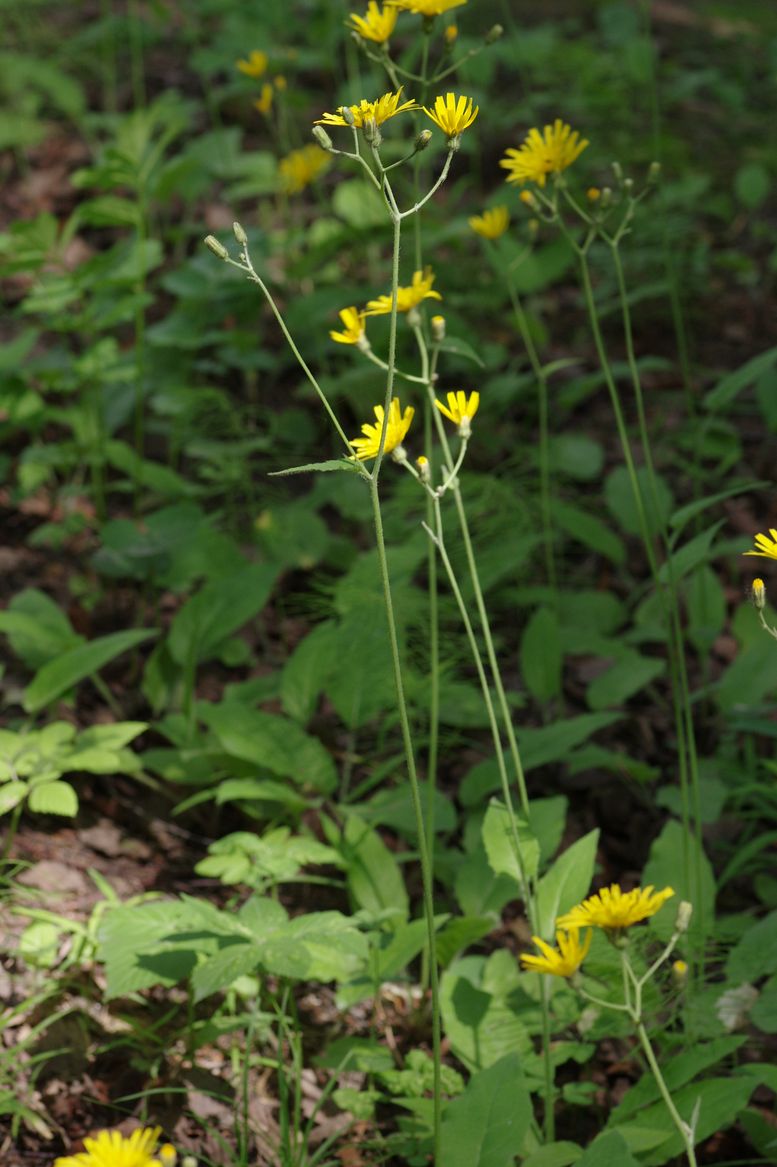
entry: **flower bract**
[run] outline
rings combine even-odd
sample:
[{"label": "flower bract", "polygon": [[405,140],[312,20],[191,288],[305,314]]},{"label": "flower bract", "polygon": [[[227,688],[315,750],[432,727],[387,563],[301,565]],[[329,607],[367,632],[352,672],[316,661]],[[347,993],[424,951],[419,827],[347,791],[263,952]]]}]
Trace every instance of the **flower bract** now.
[{"label": "flower bract", "polygon": [[494,240],[502,236],[509,226],[510,218],[507,206],[501,205],[485,210],[481,216],[473,216],[468,219],[469,225],[475,233],[486,239]]},{"label": "flower bract", "polygon": [[545,186],[547,174],[559,174],[573,164],[589,143],[559,118],[551,125],[546,125],[542,133],[536,128],[532,128],[520,148],[509,148],[499,165],[509,171],[506,182],[522,184],[531,180],[541,187]]},{"label": "flower bract", "polygon": [[610,931],[624,929],[652,916],[659,910],[666,900],[675,894],[671,886],[655,893],[652,885],[623,893],[618,884],[613,884],[585,900],[557,919],[556,923],[558,927],[570,929],[574,927],[597,927]]},{"label": "flower bract", "polygon": [[431,120],[450,138],[458,136],[473,123],[479,112],[479,107],[473,105],[472,99],[462,95],[457,98],[455,94],[448,92],[445,97],[437,96],[432,110],[423,107],[424,111]]},{"label": "flower bract", "polygon": [[439,411],[451,421],[461,427],[463,421],[469,423],[478,410],[480,397],[478,392],[472,392],[468,399],[465,392],[461,390],[456,392],[448,392],[447,397],[447,407],[435,398],[435,404]]},{"label": "flower bract", "polygon": [[339,343],[356,345],[365,337],[364,313],[359,311],[356,307],[352,306],[339,311],[339,315],[343,325],[343,331],[330,331],[330,338]]},{"label": "flower bract", "polygon": [[[366,423],[361,427],[362,437],[351,440],[350,445],[354,447],[356,458],[361,461],[376,457],[379,451],[384,419],[384,407],[378,404],[374,409],[377,424]],[[414,408],[408,405],[402,414],[398,398],[393,398],[390,405],[383,453],[389,453],[399,446],[407,433],[414,415]]]},{"label": "flower bract", "polygon": [[[423,270],[414,272],[410,286],[398,287],[397,292],[397,311],[402,313],[408,312],[427,298],[442,300],[441,294],[432,288],[435,277],[430,266]],[[390,313],[392,309],[392,294],[386,294],[369,301],[365,310],[365,315],[377,315]]]},{"label": "flower bract", "polygon": [[773,559],[777,559],[777,530],[773,528],[769,530],[769,536],[760,533],[755,535],[755,539],[756,549],[745,552],[744,554],[769,558]]},{"label": "flower bract", "polygon": [[360,129],[368,119],[373,120],[377,126],[400,113],[421,108],[413,99],[400,103],[403,86],[395,93],[389,92],[374,101],[361,100],[359,104],[346,107],[338,107],[337,113],[324,113],[321,118],[317,120],[315,124],[339,126],[347,125],[342,113],[343,108],[349,108],[354,120],[353,124]]},{"label": "flower bract", "polygon": [[299,193],[314,181],[322,171],[330,165],[330,157],[327,151],[315,144],[311,144],[292,151],[279,161],[278,168],[283,187],[288,193]]},{"label": "flower bract", "polygon": [[533,936],[532,941],[541,952],[541,956],[526,954],[521,954],[521,962],[526,970],[564,977],[570,977],[579,969],[590,948],[592,934],[590,930],[585,933],[584,940],[580,941],[578,927],[572,927],[567,930],[557,930],[556,935],[557,949],[553,948],[539,937]]},{"label": "flower bract", "polygon": [[254,78],[258,78],[266,72],[268,65],[268,58],[267,54],[260,50],[252,50],[247,59],[241,59],[235,62],[236,67],[239,71],[247,76]]},{"label": "flower bract", "polygon": [[162,1161],[153,1155],[162,1129],[156,1128],[138,1128],[127,1139],[117,1131],[100,1131],[96,1137],[84,1139],[85,1150],[72,1156],[60,1157],[55,1160],[54,1167],[162,1167]]},{"label": "flower bract", "polygon": [[399,11],[394,7],[385,6],[381,9],[376,0],[369,0],[367,13],[363,16],[350,13],[351,28],[359,34],[363,39],[372,41],[379,44],[385,43],[394,31]]},{"label": "flower bract", "polygon": [[468,0],[387,0],[388,4],[399,9],[430,18],[444,13],[452,9],[462,6]]}]

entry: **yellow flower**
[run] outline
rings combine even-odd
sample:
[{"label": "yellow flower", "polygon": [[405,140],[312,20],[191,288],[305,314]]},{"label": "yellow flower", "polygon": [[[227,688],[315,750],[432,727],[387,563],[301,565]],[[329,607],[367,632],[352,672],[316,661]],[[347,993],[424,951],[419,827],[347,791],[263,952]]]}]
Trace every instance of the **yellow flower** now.
[{"label": "yellow flower", "polygon": [[443,405],[439,400],[435,399],[435,405],[442,414],[455,424],[469,432],[469,427],[471,420],[478,410],[480,397],[478,392],[471,393],[468,400],[464,391],[450,392],[447,395],[448,406]]},{"label": "yellow flower", "polygon": [[[441,294],[431,288],[435,278],[430,266],[423,270],[414,272],[411,286],[397,288],[397,312],[408,312],[427,298],[442,299]],[[388,294],[369,301],[364,314],[368,316],[391,313],[392,307],[392,295]]]},{"label": "yellow flower", "polygon": [[507,206],[501,205],[486,210],[479,216],[470,217],[468,221],[471,228],[475,233],[486,239],[494,240],[502,236],[509,226],[510,218]]},{"label": "yellow flower", "polygon": [[287,82],[285,76],[279,73],[274,80],[274,84],[277,90],[281,91],[285,91],[287,87]]},{"label": "yellow flower", "polygon": [[472,99],[459,95],[458,100],[454,94],[449,92],[444,97],[438,96],[435,101],[433,111],[423,107],[426,114],[449,138],[458,136],[473,123],[479,112],[479,107],[473,105]]},{"label": "yellow flower", "polygon": [[247,59],[241,59],[235,62],[237,69],[242,73],[253,78],[259,78],[266,72],[268,65],[268,55],[260,50],[252,50]]},{"label": "yellow flower", "polygon": [[777,559],[777,531],[773,527],[769,532],[771,539],[767,536],[760,533],[755,535],[756,549],[743,553],[749,555],[764,557],[773,559]]},{"label": "yellow flower", "polygon": [[[378,404],[374,409],[377,425],[366,423],[360,428],[364,436],[350,441],[356,452],[355,457],[361,461],[376,457],[379,451],[384,419],[384,407]],[[385,440],[384,453],[389,453],[397,448],[405,437],[414,415],[413,407],[408,406],[402,415],[398,398],[393,398],[390,405]]]},{"label": "yellow flower", "polygon": [[764,581],[760,578],[755,578],[752,582],[752,597],[755,607],[759,610],[763,610],[766,602],[765,589]]},{"label": "yellow flower", "polygon": [[260,98],[254,101],[254,106],[262,115],[267,115],[270,111],[273,103],[274,89],[272,83],[266,83],[262,85]]},{"label": "yellow flower", "polygon": [[546,125],[542,134],[535,128],[531,129],[520,149],[509,148],[499,165],[509,171],[506,181],[514,183],[536,182],[540,187],[545,187],[547,174],[559,174],[573,164],[589,143],[560,119],[556,119],[553,126]]},{"label": "yellow flower", "polygon": [[556,920],[557,926],[565,928],[597,926],[606,930],[618,930],[623,929],[654,915],[668,899],[675,894],[671,886],[655,893],[652,884],[645,888],[638,888],[624,894],[618,884],[614,884],[587,899]]},{"label": "yellow flower", "polygon": [[356,307],[352,306],[339,311],[339,315],[344,327],[342,332],[330,331],[330,336],[334,341],[344,344],[358,344],[365,336],[364,313],[359,311]]},{"label": "yellow flower", "polygon": [[591,202],[597,202],[601,197],[601,192],[600,188],[593,186],[587,189],[586,194],[587,199]]},{"label": "yellow flower", "polygon": [[542,951],[542,956],[521,954],[521,962],[526,970],[564,977],[571,977],[579,968],[589,951],[592,935],[591,930],[587,931],[584,940],[580,943],[577,927],[572,927],[567,931],[557,930],[556,935],[557,950],[538,937],[532,936],[532,942]]},{"label": "yellow flower", "polygon": [[387,0],[388,4],[393,7],[429,18],[436,16],[467,3],[467,0]]},{"label": "yellow flower", "polygon": [[[359,104],[348,107],[354,119],[353,124],[358,128],[362,127],[367,119],[372,119],[378,126],[399,113],[420,108],[414,100],[409,100],[399,104],[403,86],[395,93],[389,92],[372,102],[362,99]],[[326,113],[314,124],[343,126],[348,125],[342,115],[342,105],[335,113]]]},{"label": "yellow flower", "polygon": [[444,37],[446,42],[449,46],[454,43],[458,36],[458,26],[454,23],[447,26],[444,31]]},{"label": "yellow flower", "polygon": [[55,1160],[54,1167],[161,1167],[161,1160],[153,1156],[161,1131],[160,1127],[136,1129],[130,1137],[125,1139],[118,1131],[100,1131],[96,1137],[84,1139],[85,1150],[72,1156],[60,1157]]},{"label": "yellow flower", "polygon": [[298,193],[313,182],[323,170],[327,168],[330,162],[329,153],[313,143],[297,150],[293,150],[279,161],[278,168],[282,181],[283,188],[289,193]]},{"label": "yellow flower", "polygon": [[381,10],[375,0],[369,0],[367,14],[363,17],[353,13],[350,14],[351,28],[359,34],[362,38],[380,44],[386,42],[394,30],[398,15],[396,8],[385,7]]}]

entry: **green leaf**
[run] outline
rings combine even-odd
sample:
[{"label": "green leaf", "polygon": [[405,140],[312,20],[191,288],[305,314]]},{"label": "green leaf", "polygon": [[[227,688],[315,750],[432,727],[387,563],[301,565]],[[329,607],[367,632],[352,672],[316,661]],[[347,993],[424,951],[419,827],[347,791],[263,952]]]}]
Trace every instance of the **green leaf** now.
[{"label": "green leaf", "polygon": [[747,482],[727,488],[727,489],[685,505],[674,512],[669,519],[669,524],[677,533],[693,518],[698,514],[702,513],[716,504],[738,494],[759,492],[771,486],[769,482],[763,480]]},{"label": "green leaf", "polygon": [[402,874],[395,859],[378,834],[353,813],[347,815],[341,848],[349,890],[356,904],[361,908],[377,912],[387,909],[395,909],[399,920],[406,921],[409,915],[409,902]]},{"label": "green leaf", "polygon": [[523,1162],[523,1167],[570,1167],[578,1161],[582,1153],[582,1148],[577,1144],[564,1141],[544,1145],[527,1157]]},{"label": "green leaf", "polygon": [[309,720],[315,709],[319,696],[323,691],[334,660],[333,650],[336,636],[336,627],[332,621],[327,621],[316,626],[297,646],[287,659],[283,668],[281,680],[281,699],[285,713],[304,724]]},{"label": "green leaf", "polygon": [[532,1033],[538,1032],[541,1026],[539,1007],[521,988],[521,978],[514,955],[503,948],[488,957],[466,956],[456,961],[442,974],[440,991],[444,1030],[450,1041],[454,1054],[473,1072],[492,1065],[509,1053],[532,1057]]},{"label": "green leaf", "polygon": [[[626,467],[618,467],[606,477],[604,489],[605,500],[608,508],[626,533],[641,536],[642,528],[630,476]],[[654,500],[650,476],[645,467],[636,469],[636,479],[643,506],[647,528],[650,533],[656,533],[666,524],[674,506],[672,493],[664,478],[654,473],[655,495]]]},{"label": "green leaf", "polygon": [[441,1130],[441,1162],[447,1167],[511,1167],[521,1150],[532,1116],[531,1102],[520,1059],[516,1053],[511,1053],[471,1078],[464,1092],[445,1108]]},{"label": "green leaf", "polygon": [[0,632],[5,632],[13,650],[29,668],[36,669],[78,645],[84,643],[84,638],[74,631],[65,613],[47,594],[37,589],[29,588],[15,595],[5,611],[0,612]]},{"label": "green leaf", "polygon": [[777,346],[759,354],[748,361],[737,370],[724,376],[713,389],[708,392],[704,399],[704,404],[707,409],[713,410],[725,408],[745,389],[756,382],[764,372],[771,369],[777,361]]},{"label": "green leaf", "polygon": [[696,568],[688,580],[685,589],[685,594],[687,613],[687,630],[689,638],[696,648],[704,655],[708,653],[715,640],[724,628],[727,614],[727,602],[724,590],[717,573],[707,565]]},{"label": "green leaf", "polygon": [[712,541],[720,528],[726,520],[721,519],[704,531],[695,536],[680,549],[672,552],[670,561],[662,564],[659,570],[658,576],[660,583],[667,583],[670,576],[670,565],[672,576],[675,582],[679,582],[684,576],[709,558]]},{"label": "green leaf", "polygon": [[629,698],[666,671],[665,659],[646,657],[635,651],[627,651],[612,666],[593,680],[589,685],[586,692],[586,700],[592,709],[601,709],[625,703]]},{"label": "green leaf", "polygon": [[[767,695],[777,690],[777,655],[773,639],[759,631],[758,638],[741,650],[726,670],[714,691],[717,703],[723,712],[732,712],[760,704]],[[754,632],[758,631],[755,612],[750,611]]]},{"label": "green leaf", "polygon": [[301,465],[268,473],[270,477],[291,475],[314,472],[324,472],[343,471],[364,475],[358,464],[345,459],[338,459]]},{"label": "green leaf", "polygon": [[[690,1048],[674,1054],[663,1069],[666,1085],[672,1094],[688,1083],[700,1077],[704,1071],[730,1057],[745,1041],[744,1036],[724,1036],[708,1042],[697,1042]],[[643,1108],[659,1100],[661,1095],[653,1074],[646,1074],[628,1090],[619,1104],[610,1114],[608,1125],[616,1126],[632,1119]]]},{"label": "green leaf", "polygon": [[197,965],[191,973],[191,984],[195,1003],[214,993],[228,988],[240,976],[254,973],[261,964],[260,947],[254,942],[236,937],[226,939],[224,946],[220,950]]},{"label": "green leaf", "polygon": [[494,927],[493,916],[458,916],[448,921],[437,934],[436,943],[437,958],[442,968],[447,967],[456,956],[465,949],[490,933]]},{"label": "green leaf", "polygon": [[441,351],[454,355],[459,356],[471,361],[480,367],[485,369],[485,363],[471,345],[461,339],[450,336],[446,336],[439,346]]},{"label": "green leaf", "polygon": [[555,920],[587,896],[593,875],[599,832],[597,828],[576,841],[557,858],[538,884],[537,895],[540,936],[549,941],[555,937]]},{"label": "green leaf", "polygon": [[553,516],[558,525],[572,538],[619,565],[625,562],[626,550],[622,541],[612,528],[596,516],[568,503],[554,500],[552,506]]},{"label": "green leaf", "polygon": [[337,783],[337,775],[332,758],[319,740],[306,734],[296,723],[285,717],[251,709],[235,701],[225,701],[218,705],[198,704],[198,713],[214,733],[224,751],[232,756],[255,764],[278,775],[293,778],[299,786],[310,786],[323,793],[333,790]]},{"label": "green leaf", "polygon": [[753,922],[729,954],[726,964],[726,976],[735,984],[750,983],[762,977],[777,973],[777,911],[773,911],[761,919]]},{"label": "green leaf", "polygon": [[768,170],[760,162],[751,162],[739,167],[736,171],[734,177],[734,189],[739,200],[750,211],[757,209],[765,202],[769,194],[771,182]]},{"label": "green leaf", "polygon": [[697,850],[696,840],[676,820],[669,820],[652,846],[642,879],[642,886],[652,885],[659,890],[671,885],[675,892],[675,897],[663,906],[650,922],[659,938],[667,941],[672,934],[678,905],[683,900],[694,904],[689,932],[697,944],[711,934],[714,925],[715,881],[711,865],[705,854]]},{"label": "green leaf", "polygon": [[550,445],[551,468],[558,474],[580,481],[592,481],[599,478],[604,464],[604,451],[602,445],[587,435],[571,432],[553,436]]},{"label": "green leaf", "polygon": [[78,811],[78,797],[72,786],[66,782],[57,780],[50,782],[45,782],[38,786],[33,786],[30,790],[27,806],[33,812],[71,817],[75,817]]},{"label": "green leaf", "polygon": [[385,227],[387,220],[386,208],[382,197],[370,182],[360,179],[349,179],[338,183],[335,188],[332,203],[334,211],[350,227],[356,230],[371,230],[375,228]]},{"label": "green leaf", "polygon": [[[177,928],[184,926],[187,914],[186,905],[179,901],[130,905],[124,905],[110,910],[102,923],[99,936],[99,954],[105,965],[107,984],[106,995],[108,999],[126,995],[159,984],[171,986],[184,979],[194,968],[197,958],[193,940],[187,947],[179,950],[166,940]],[[197,939],[197,947],[202,948],[202,940]]]},{"label": "green leaf", "polygon": [[109,634],[71,649],[43,666],[25,690],[23,705],[26,712],[35,714],[59,698],[80,681],[96,673],[111,660],[157,634],[157,629],[130,629]]},{"label": "green leaf", "polygon": [[562,664],[562,646],[557,615],[552,609],[541,607],[534,612],[525,627],[521,641],[520,657],[523,680],[531,693],[539,702],[547,702],[561,693]]},{"label": "green leaf", "polygon": [[[517,889],[523,889],[525,879],[533,879],[537,872],[539,860],[539,845],[526,824],[522,822],[501,803],[492,799],[487,809],[482,828],[482,836],[489,864],[495,873],[509,875],[516,881]],[[521,855],[516,854],[516,835]]]},{"label": "green leaf", "polygon": [[192,659],[198,662],[211,659],[230,636],[247,623],[266,605],[279,570],[273,565],[259,563],[246,566],[234,573],[208,582],[180,610],[173,621],[167,643],[172,657],[179,666],[183,667]]},{"label": "green leaf", "polygon": [[[688,1124],[698,1104],[698,1120],[695,1133],[697,1145],[730,1125],[745,1106],[759,1082],[755,1074],[752,1078],[732,1076],[691,1083],[674,1094],[673,1101],[683,1120]],[[683,1141],[673,1124],[662,1099],[640,1115],[640,1125],[657,1130],[666,1129],[669,1136],[654,1150],[648,1152],[639,1159],[643,1167],[659,1167],[683,1153]],[[628,1125],[621,1130],[628,1143]]]},{"label": "green leaf", "polygon": [[0,815],[7,813],[23,801],[27,794],[29,788],[27,783],[19,780],[11,780],[0,785]]},{"label": "green leaf", "polygon": [[639,1161],[632,1156],[626,1142],[621,1134],[617,1131],[605,1131],[596,1138],[586,1149],[582,1156],[576,1160],[576,1167],[639,1167]]}]

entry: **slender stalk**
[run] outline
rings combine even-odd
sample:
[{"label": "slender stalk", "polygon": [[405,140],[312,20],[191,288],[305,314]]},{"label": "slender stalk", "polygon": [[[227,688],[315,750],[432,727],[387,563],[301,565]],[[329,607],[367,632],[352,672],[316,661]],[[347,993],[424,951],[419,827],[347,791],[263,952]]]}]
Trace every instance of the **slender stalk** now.
[{"label": "slender stalk", "polygon": [[692,1129],[682,1118],[674,1104],[671,1094],[668,1089],[645,1028],[644,1023],[640,1020],[635,1022],[637,1034],[663,1100],[678,1131],[682,1138],[690,1167],[697,1167]]}]

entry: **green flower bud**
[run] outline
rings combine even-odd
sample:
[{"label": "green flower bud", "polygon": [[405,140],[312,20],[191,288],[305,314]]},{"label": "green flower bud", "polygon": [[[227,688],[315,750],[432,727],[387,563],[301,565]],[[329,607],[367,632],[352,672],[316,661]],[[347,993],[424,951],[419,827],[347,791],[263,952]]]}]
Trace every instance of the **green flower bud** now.
[{"label": "green flower bud", "polygon": [[208,235],[204,240],[206,246],[219,258],[223,260],[229,259],[229,252],[214,236]]}]

